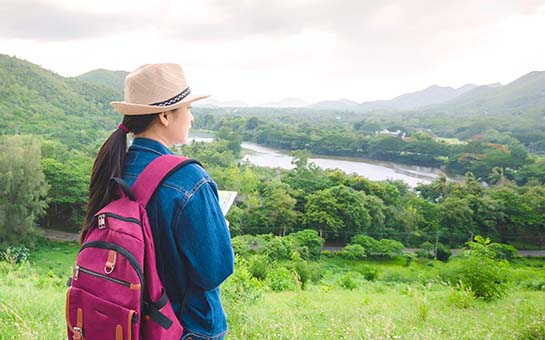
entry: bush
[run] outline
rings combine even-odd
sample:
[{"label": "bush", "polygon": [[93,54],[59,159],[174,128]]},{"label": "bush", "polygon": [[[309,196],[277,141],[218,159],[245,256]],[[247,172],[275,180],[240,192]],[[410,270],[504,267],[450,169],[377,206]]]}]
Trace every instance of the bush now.
[{"label": "bush", "polygon": [[516,257],[518,256],[518,252],[516,248],[512,246],[507,244],[495,243],[490,243],[489,248],[496,254],[496,258],[500,259],[511,260]]},{"label": "bush", "polygon": [[358,266],[356,270],[361,274],[362,274],[364,278],[368,281],[374,281],[378,278],[380,271],[376,266],[373,266],[364,264],[359,266]]},{"label": "bush", "polygon": [[352,245],[347,245],[340,253],[341,257],[351,260],[359,260],[364,259],[367,257],[365,251],[365,250],[361,245],[357,244],[350,244]]},{"label": "bush", "polygon": [[448,261],[448,260],[452,254],[450,248],[441,243],[438,243],[437,248],[437,259],[444,262]]},{"label": "bush", "polygon": [[357,286],[357,282],[355,281],[351,272],[348,272],[348,273],[341,277],[338,281],[339,286],[346,289],[352,290],[356,288]]},{"label": "bush", "polygon": [[248,264],[248,269],[252,276],[258,279],[263,280],[265,279],[269,270],[270,263],[267,256],[261,255],[254,255],[249,259]]},{"label": "bush", "polygon": [[312,274],[312,270],[308,263],[306,261],[302,260],[297,260],[292,263],[292,267],[293,271],[297,273],[299,281],[300,281],[302,290],[303,288],[304,290],[309,280],[311,280]]},{"label": "bush", "polygon": [[422,243],[419,248],[416,252],[417,257],[422,258],[433,259],[434,257],[434,245],[428,241]]},{"label": "bush", "polygon": [[504,267],[509,262],[500,262],[495,259],[495,253],[489,248],[490,240],[477,236],[474,242],[466,242],[470,249],[465,251],[460,258],[451,263],[448,269],[450,269],[447,280],[452,283],[456,283],[460,282],[466,287],[472,291],[475,297],[487,300],[491,300],[499,298],[505,295],[507,287],[506,284],[506,276],[504,273]]},{"label": "bush", "polygon": [[[297,249],[301,254],[304,259],[309,259],[314,260],[319,258],[323,244],[324,244],[324,239],[319,236],[318,232],[314,230],[307,229],[301,231],[289,234],[287,237],[295,243]],[[300,248],[307,248],[304,250],[300,251]],[[302,254],[306,251],[306,255]]]},{"label": "bush", "polygon": [[237,265],[235,271],[226,281],[222,286],[222,297],[228,300],[232,303],[241,304],[253,303],[261,297],[263,289],[263,284],[258,280],[252,276],[246,267],[242,265]]},{"label": "bush", "polygon": [[389,239],[382,239],[379,241],[369,236],[363,235],[356,235],[351,240],[350,244],[358,244],[362,246],[365,250],[367,256],[370,257],[387,258],[391,258],[402,255],[404,247],[404,245],[398,241]]},{"label": "bush", "polygon": [[266,278],[267,285],[274,291],[295,290],[297,289],[297,285],[293,275],[287,268],[283,267],[279,267],[274,270],[270,271],[269,272]]},{"label": "bush", "polygon": [[5,251],[1,251],[0,254],[0,259],[12,264],[18,264],[28,260],[28,259],[30,255],[30,251],[27,247],[23,246],[15,246],[11,247],[8,247]]},{"label": "bush", "polygon": [[285,260],[289,259],[290,255],[294,249],[292,244],[288,240],[278,236],[274,236],[269,240],[265,244],[264,249],[264,253],[272,260]]}]

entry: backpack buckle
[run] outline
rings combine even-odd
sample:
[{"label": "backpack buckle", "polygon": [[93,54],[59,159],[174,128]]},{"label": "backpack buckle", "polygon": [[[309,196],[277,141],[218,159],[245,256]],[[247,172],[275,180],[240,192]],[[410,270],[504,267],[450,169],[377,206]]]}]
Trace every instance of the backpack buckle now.
[{"label": "backpack buckle", "polygon": [[114,270],[116,262],[117,256],[117,252],[113,250],[110,250],[108,253],[107,262],[105,263],[104,270],[105,274],[109,275]]},{"label": "backpack buckle", "polygon": [[73,339],[76,340],[81,339],[83,334],[82,329],[79,327],[73,327]]}]

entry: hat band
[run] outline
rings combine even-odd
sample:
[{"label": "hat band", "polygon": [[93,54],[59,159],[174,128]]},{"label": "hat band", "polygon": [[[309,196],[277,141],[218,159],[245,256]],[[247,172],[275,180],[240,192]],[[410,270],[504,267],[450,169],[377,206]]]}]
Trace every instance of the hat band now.
[{"label": "hat band", "polygon": [[190,94],[190,88],[188,87],[185,89],[177,95],[171,98],[164,101],[159,102],[150,104],[152,106],[169,106],[175,104],[179,102],[185,98]]}]

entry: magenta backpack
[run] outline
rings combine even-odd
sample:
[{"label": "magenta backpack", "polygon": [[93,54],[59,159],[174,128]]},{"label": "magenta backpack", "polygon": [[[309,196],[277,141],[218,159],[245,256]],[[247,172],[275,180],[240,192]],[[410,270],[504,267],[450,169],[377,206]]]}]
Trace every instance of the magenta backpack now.
[{"label": "magenta backpack", "polygon": [[66,318],[69,340],[141,340],[179,340],[184,330],[176,316],[166,294],[157,272],[153,239],[145,207],[156,190],[168,175],[186,164],[197,161],[172,155],[164,155],[155,159],[147,166],[131,188],[121,178],[112,179],[117,183],[120,198],[109,203],[96,214],[77,257],[66,299]]}]

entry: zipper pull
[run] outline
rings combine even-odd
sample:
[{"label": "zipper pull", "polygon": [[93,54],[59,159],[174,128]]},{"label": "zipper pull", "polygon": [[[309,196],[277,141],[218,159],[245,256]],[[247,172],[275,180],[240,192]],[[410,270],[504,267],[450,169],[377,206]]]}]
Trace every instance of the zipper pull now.
[{"label": "zipper pull", "polygon": [[102,214],[98,215],[98,229],[104,229],[105,227],[105,214]]},{"label": "zipper pull", "polygon": [[79,265],[76,265],[74,269],[74,280],[78,280],[79,273],[80,267]]}]

